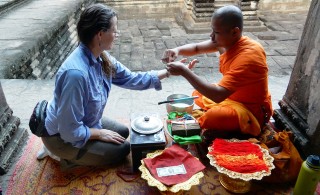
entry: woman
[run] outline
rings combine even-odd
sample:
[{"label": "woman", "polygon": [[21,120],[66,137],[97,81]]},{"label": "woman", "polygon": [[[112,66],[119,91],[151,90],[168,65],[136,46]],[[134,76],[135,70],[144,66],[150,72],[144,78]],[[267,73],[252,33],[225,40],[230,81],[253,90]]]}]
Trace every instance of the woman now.
[{"label": "woman", "polygon": [[[126,140],[129,134],[128,128],[124,125],[102,116],[112,84],[128,89],[141,90],[152,88],[157,90],[161,90],[161,85],[160,80],[168,76],[168,72],[165,70],[136,73],[132,72],[119,62],[106,51],[111,49],[115,40],[118,36],[117,25],[117,14],[110,8],[101,4],[94,4],[84,10],[77,25],[77,31],[80,42],[79,46],[75,49],[62,65],[57,72],[53,100],[48,104],[45,125],[50,137],[43,137],[42,140],[47,150],[54,155],[60,158],[61,163],[65,165],[80,165],[101,166],[116,163],[124,159],[130,153],[130,145]],[[38,159],[44,158],[48,152],[38,154]]]}]

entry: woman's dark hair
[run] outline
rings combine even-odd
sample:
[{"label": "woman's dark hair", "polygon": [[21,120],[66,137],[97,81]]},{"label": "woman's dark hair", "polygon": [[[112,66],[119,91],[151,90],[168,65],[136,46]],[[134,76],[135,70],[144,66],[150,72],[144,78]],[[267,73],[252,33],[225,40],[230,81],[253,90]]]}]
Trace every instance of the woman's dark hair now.
[{"label": "woman's dark hair", "polygon": [[[93,4],[85,9],[82,13],[80,17],[79,21],[77,25],[77,32],[79,40],[84,44],[88,46],[96,34],[102,30],[102,31],[106,31],[111,28],[112,22],[111,24],[111,19],[117,15],[115,11],[113,9],[102,4]],[[100,57],[101,57],[103,62],[102,67],[106,75],[108,76],[113,73],[113,68],[112,64],[104,52],[103,51]]]}]

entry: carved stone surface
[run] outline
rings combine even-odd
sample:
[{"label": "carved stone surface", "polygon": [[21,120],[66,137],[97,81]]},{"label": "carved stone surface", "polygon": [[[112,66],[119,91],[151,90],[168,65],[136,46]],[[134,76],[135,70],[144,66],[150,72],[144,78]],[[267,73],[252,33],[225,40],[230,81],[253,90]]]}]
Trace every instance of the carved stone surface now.
[{"label": "carved stone surface", "polygon": [[16,154],[20,152],[23,144],[27,138],[28,134],[27,130],[19,127],[20,123],[20,119],[18,117],[12,116],[13,111],[9,107],[6,101],[5,95],[2,89],[1,82],[0,83],[0,175],[4,174],[9,168]]},{"label": "carved stone surface", "polygon": [[[174,15],[181,6],[185,6],[183,4],[183,0],[97,0],[98,3],[102,3],[107,5],[113,8],[119,13],[118,17],[120,18],[118,19],[125,19],[146,18],[151,18],[155,19],[156,18],[173,17]],[[188,4],[191,3],[189,0]]]},{"label": "carved stone surface", "polygon": [[183,26],[188,33],[199,33],[210,32],[210,24],[212,15],[214,11],[224,6],[229,5],[235,5],[240,7],[242,11],[244,18],[244,31],[249,32],[257,32],[266,31],[267,29],[259,19],[257,15],[258,5],[259,0],[192,0],[192,4],[189,0],[184,0],[184,5],[176,15],[176,20],[178,24]]},{"label": "carved stone surface", "polygon": [[[320,73],[320,14],[320,2],[317,0],[313,0],[310,7],[308,15],[302,35],[295,63],[287,90],[283,98],[279,103],[281,110],[276,110],[276,114],[279,121],[293,130],[297,138],[296,142],[301,148],[303,153],[307,155],[310,154],[320,154],[320,138],[319,140],[320,132]],[[301,136],[309,141],[308,142],[302,141]]]}]

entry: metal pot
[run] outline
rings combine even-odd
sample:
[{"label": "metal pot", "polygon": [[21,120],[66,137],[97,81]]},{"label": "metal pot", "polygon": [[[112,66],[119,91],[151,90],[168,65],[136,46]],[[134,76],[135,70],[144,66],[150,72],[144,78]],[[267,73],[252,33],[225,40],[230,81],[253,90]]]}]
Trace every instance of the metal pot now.
[{"label": "metal pot", "polygon": [[[186,112],[191,114],[193,109],[194,104],[194,100],[193,99],[189,99],[187,100],[186,100],[176,103],[175,102],[166,104],[166,108],[168,113],[175,111],[178,112]],[[174,99],[189,97],[191,97],[190,96],[183,94],[172,94],[173,95],[169,95],[167,98],[168,101]]]},{"label": "metal pot", "polygon": [[143,115],[145,116],[140,116],[132,120],[131,125],[132,129],[137,132],[141,134],[151,134],[155,133],[159,131],[163,128],[163,123],[160,119],[160,118],[153,116]]}]

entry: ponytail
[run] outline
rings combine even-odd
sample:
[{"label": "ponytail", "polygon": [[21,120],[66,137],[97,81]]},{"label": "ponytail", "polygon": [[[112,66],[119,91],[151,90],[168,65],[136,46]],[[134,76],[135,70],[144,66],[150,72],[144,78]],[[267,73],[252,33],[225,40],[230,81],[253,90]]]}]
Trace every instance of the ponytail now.
[{"label": "ponytail", "polygon": [[115,68],[107,56],[103,51],[100,56],[102,60],[102,69],[105,74],[107,77],[111,76],[113,77],[115,73]]}]

